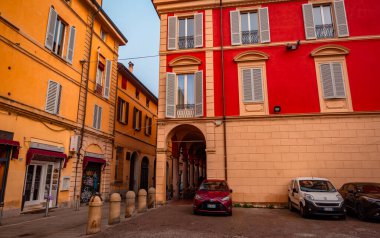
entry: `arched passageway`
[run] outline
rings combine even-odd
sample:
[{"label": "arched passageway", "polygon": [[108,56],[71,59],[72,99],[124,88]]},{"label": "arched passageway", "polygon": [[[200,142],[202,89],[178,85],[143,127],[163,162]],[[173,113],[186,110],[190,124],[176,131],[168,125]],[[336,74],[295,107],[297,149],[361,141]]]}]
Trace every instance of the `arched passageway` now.
[{"label": "arched passageway", "polygon": [[141,163],[140,184],[140,189],[146,189],[144,190],[148,191],[149,181],[149,159],[146,157],[144,157]]},{"label": "arched passageway", "polygon": [[130,172],[129,185],[129,189],[130,191],[134,191],[137,195],[138,189],[138,166],[138,156],[137,152],[133,152],[130,162]]}]

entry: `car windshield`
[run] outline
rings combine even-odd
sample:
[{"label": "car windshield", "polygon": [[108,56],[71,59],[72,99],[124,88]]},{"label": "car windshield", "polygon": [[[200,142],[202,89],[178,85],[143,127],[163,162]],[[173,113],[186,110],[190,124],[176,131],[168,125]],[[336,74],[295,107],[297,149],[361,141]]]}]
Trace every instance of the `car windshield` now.
[{"label": "car windshield", "polygon": [[336,190],[332,184],[328,181],[322,180],[300,180],[299,182],[301,191],[308,192],[336,192]]},{"label": "car windshield", "polygon": [[380,184],[363,184],[358,186],[358,190],[362,192],[362,193],[371,194],[380,194]]},{"label": "car windshield", "polygon": [[214,191],[228,191],[228,187],[226,183],[223,181],[206,181],[201,184],[199,189],[201,190]]}]

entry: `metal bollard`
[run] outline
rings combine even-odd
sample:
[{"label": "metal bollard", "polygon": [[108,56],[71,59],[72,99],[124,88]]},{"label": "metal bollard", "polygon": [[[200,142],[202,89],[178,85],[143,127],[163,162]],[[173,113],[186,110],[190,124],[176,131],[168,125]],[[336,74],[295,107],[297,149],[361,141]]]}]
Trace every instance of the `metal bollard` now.
[{"label": "metal bollard", "polygon": [[110,197],[109,215],[108,222],[109,225],[115,224],[120,222],[120,211],[121,201],[121,197],[119,193],[113,193]]},{"label": "metal bollard", "polygon": [[138,210],[136,210],[140,213],[146,212],[147,208],[147,193],[144,189],[140,189],[138,193]]},{"label": "metal bollard", "polygon": [[102,209],[103,203],[101,197],[97,195],[95,195],[91,197],[89,204],[88,220],[86,232],[87,235],[91,234],[95,234],[101,231],[101,225]]},{"label": "metal bollard", "polygon": [[128,218],[132,216],[135,210],[135,193],[132,191],[128,191],[126,194],[126,205],[125,214],[125,218]]},{"label": "metal bollard", "polygon": [[155,199],[156,191],[154,187],[150,187],[152,188],[149,188],[148,193],[148,208],[155,208]]}]

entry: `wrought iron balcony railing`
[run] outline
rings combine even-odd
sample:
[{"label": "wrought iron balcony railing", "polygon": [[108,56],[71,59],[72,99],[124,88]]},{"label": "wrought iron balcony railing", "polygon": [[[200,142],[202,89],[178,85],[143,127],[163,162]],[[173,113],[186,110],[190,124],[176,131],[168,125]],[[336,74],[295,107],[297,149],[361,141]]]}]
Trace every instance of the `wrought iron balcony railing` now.
[{"label": "wrought iron balcony railing", "polygon": [[249,44],[258,43],[259,41],[259,35],[258,30],[253,30],[249,31],[243,31],[241,32],[242,36],[242,44]]},{"label": "wrought iron balcony railing", "polygon": [[316,25],[315,27],[316,31],[316,35],[318,39],[323,38],[333,38],[334,36],[334,29],[333,24],[325,24],[323,25]]},{"label": "wrought iron balcony railing", "polygon": [[178,104],[176,108],[176,114],[177,118],[193,118],[195,115],[195,105],[193,104]]},{"label": "wrought iron balcony railing", "polygon": [[182,36],[184,37],[179,37],[178,40],[178,45],[179,49],[194,48],[194,36]]}]

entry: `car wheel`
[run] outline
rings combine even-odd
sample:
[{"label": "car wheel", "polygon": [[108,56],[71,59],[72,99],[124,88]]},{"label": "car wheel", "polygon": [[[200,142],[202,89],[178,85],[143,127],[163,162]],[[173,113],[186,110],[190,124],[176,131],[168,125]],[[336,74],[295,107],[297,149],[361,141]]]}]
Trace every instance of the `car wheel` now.
[{"label": "car wheel", "polygon": [[291,201],[289,197],[288,200],[288,208],[290,211],[294,211],[294,209]]},{"label": "car wheel", "polygon": [[302,205],[302,202],[300,205],[300,215],[304,218],[308,218],[309,215],[305,207],[305,206]]},{"label": "car wheel", "polygon": [[357,209],[357,215],[359,219],[365,221],[367,218],[365,214],[365,212],[363,206],[360,204],[358,204]]}]

